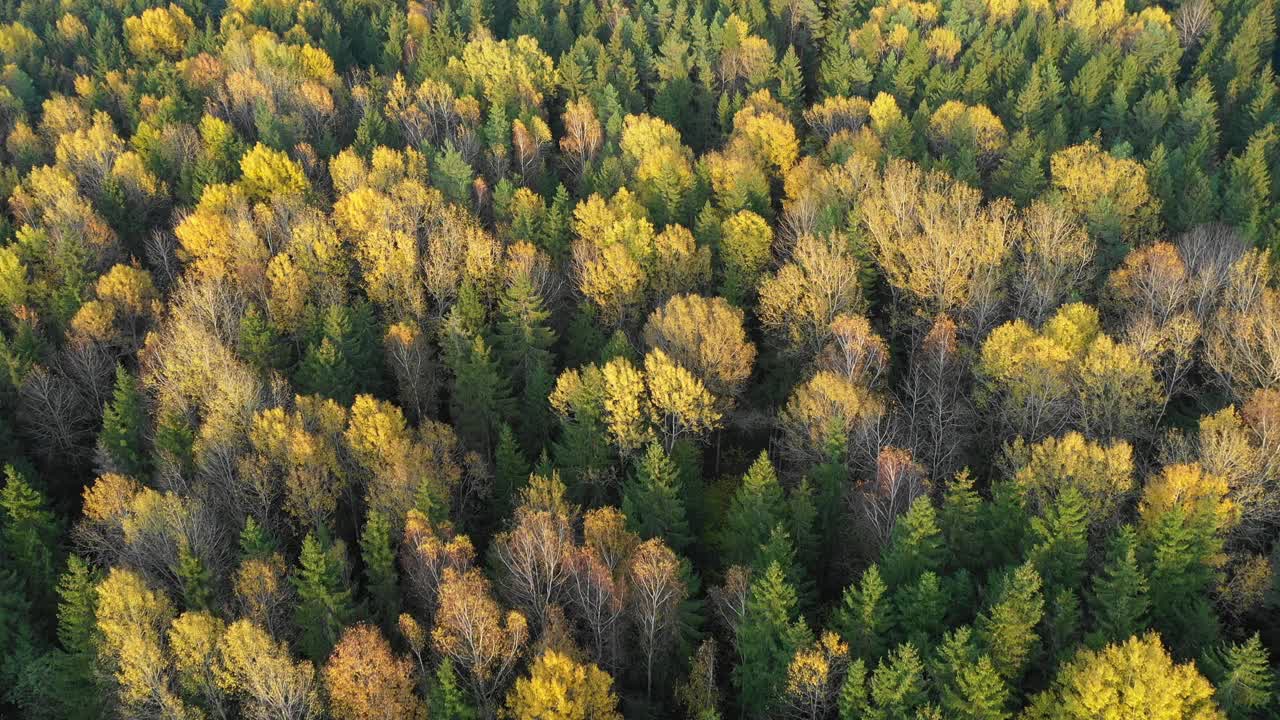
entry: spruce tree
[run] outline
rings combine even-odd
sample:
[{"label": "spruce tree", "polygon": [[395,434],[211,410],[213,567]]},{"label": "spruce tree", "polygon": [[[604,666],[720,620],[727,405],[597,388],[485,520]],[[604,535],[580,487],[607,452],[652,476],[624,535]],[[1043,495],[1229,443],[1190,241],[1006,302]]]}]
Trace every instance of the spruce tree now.
[{"label": "spruce tree", "polygon": [[1146,629],[1149,605],[1147,580],[1139,564],[1137,535],[1131,526],[1123,526],[1112,539],[1102,570],[1093,578],[1091,612],[1095,620],[1095,629],[1091,637],[1091,644],[1097,648],[1109,643],[1120,642]]},{"label": "spruce tree", "polygon": [[336,643],[342,630],[355,616],[350,590],[346,587],[344,549],[341,543],[333,544],[323,543],[312,533],[308,533],[303,542],[297,571],[291,576],[297,595],[294,620],[299,636],[299,646],[303,653],[317,664],[321,663]]},{"label": "spruce tree", "polygon": [[455,382],[452,397],[452,416],[460,436],[468,445],[488,457],[496,444],[498,427],[502,420],[510,415],[511,407],[510,390],[505,377],[491,356],[490,350],[483,338],[477,334],[463,350],[455,369]]},{"label": "spruce tree", "polygon": [[6,558],[6,564],[15,571],[28,599],[39,607],[47,607],[52,598],[55,580],[55,559],[58,528],[54,515],[47,507],[46,499],[30,485],[24,476],[12,464],[4,467],[5,483],[0,490],[0,538],[4,542],[0,549]]},{"label": "spruce tree", "polygon": [[786,681],[790,661],[795,651],[811,641],[811,634],[803,620],[796,617],[796,591],[786,582],[784,569],[774,562],[752,584],[747,597],[743,618],[737,627],[737,645],[740,661],[733,671],[733,681],[739,692],[740,705],[750,717],[768,717],[775,707]]},{"label": "spruce tree", "polygon": [[860,656],[850,662],[836,701],[839,720],[861,720],[869,714],[869,702],[867,684],[867,672],[866,663]]},{"label": "spruce tree", "polygon": [[991,658],[997,672],[1012,685],[1016,686],[1038,651],[1039,639],[1036,629],[1044,614],[1044,601],[1041,589],[1041,578],[1029,562],[1019,567],[1003,578],[991,606],[978,617],[977,627],[979,640]]},{"label": "spruce tree", "polygon": [[365,526],[360,538],[360,545],[367,591],[371,601],[373,614],[387,632],[394,627],[400,609],[398,581],[391,525],[383,513],[371,510],[367,514]]},{"label": "spruce tree", "polygon": [[428,699],[429,717],[433,720],[474,720],[478,715],[475,709],[469,704],[468,699],[455,670],[451,659],[445,658],[438,666],[435,672]]},{"label": "spruce tree", "polygon": [[268,531],[260,526],[253,516],[247,516],[239,538],[240,560],[267,558],[279,549]]},{"label": "spruce tree", "polygon": [[498,443],[495,453],[495,519],[505,518],[514,507],[515,501],[519,491],[525,484],[530,474],[530,466],[510,426],[504,423],[499,430]]},{"label": "spruce tree", "polygon": [[775,526],[786,521],[787,514],[784,495],[773,467],[766,453],[762,453],[749,469],[731,502],[721,540],[727,563],[753,565],[759,548],[766,543]]},{"label": "spruce tree", "polygon": [[917,710],[927,701],[926,682],[923,663],[916,648],[911,643],[904,643],[894,648],[877,666],[870,680],[869,693],[872,709],[866,717],[881,720],[915,717]]},{"label": "spruce tree", "polygon": [[333,399],[345,404],[350,404],[355,397],[355,373],[335,343],[330,338],[324,337],[316,344],[309,346],[295,377],[295,381],[300,391],[309,394],[319,394]]},{"label": "spruce tree", "polygon": [[1244,642],[1230,644],[1209,651],[1205,660],[1206,671],[1216,686],[1215,700],[1230,720],[1242,720],[1259,716],[1260,712],[1274,704],[1275,673],[1270,663],[1267,648],[1261,643],[1260,635],[1256,632]]},{"label": "spruce tree", "polygon": [[946,590],[939,576],[934,571],[926,571],[913,583],[898,589],[892,595],[892,605],[896,614],[896,624],[904,638],[915,646],[924,650],[931,648],[944,629],[948,612],[949,600]]},{"label": "spruce tree", "polygon": [[981,565],[982,539],[979,526],[982,500],[975,488],[970,473],[966,469],[955,476],[944,492],[941,507],[938,514],[938,524],[943,535],[949,566],[974,571]]},{"label": "spruce tree", "polygon": [[523,447],[539,451],[547,441],[550,417],[547,398],[553,386],[552,373],[555,361],[551,349],[557,337],[548,324],[550,314],[545,308],[541,297],[528,276],[522,273],[505,289],[500,300],[494,340],[494,353],[506,376],[512,379],[512,390],[519,399],[517,423]]},{"label": "spruce tree", "polygon": [[179,546],[176,573],[179,579],[184,607],[192,611],[210,609],[214,594],[211,577],[203,562],[190,548],[189,544],[183,540]]},{"label": "spruce tree", "polygon": [[260,372],[283,369],[288,363],[288,344],[282,340],[274,326],[256,305],[251,305],[245,312],[240,323],[238,343],[239,354]]},{"label": "spruce tree", "polygon": [[1031,534],[1033,545],[1031,557],[1042,577],[1047,589],[1069,589],[1078,588],[1083,580],[1088,549],[1088,521],[1086,501],[1077,488],[1070,486],[1061,491],[1046,510],[1044,517],[1033,518],[1031,522]]},{"label": "spruce tree", "polygon": [[115,384],[111,400],[104,408],[100,444],[113,469],[123,474],[141,479],[145,477],[148,467],[145,445],[147,418],[144,402],[135,377],[121,366],[117,366]]},{"label": "spruce tree", "polygon": [[936,511],[928,495],[922,495],[915,500],[906,513],[897,520],[882,560],[885,581],[892,588],[901,587],[914,582],[922,573],[930,571],[941,572],[944,555],[941,532],[937,524]]},{"label": "spruce tree", "polygon": [[633,477],[623,488],[622,508],[630,529],[644,539],[660,537],[679,554],[683,554],[692,541],[679,474],[675,464],[658,443],[651,443],[641,458]]},{"label": "spruce tree", "polygon": [[886,587],[881,579],[878,566],[872,565],[863,572],[859,582],[848,587],[843,593],[840,606],[835,610],[834,623],[837,631],[849,645],[851,655],[865,660],[869,663],[877,662],[887,648],[888,638],[892,625]]}]

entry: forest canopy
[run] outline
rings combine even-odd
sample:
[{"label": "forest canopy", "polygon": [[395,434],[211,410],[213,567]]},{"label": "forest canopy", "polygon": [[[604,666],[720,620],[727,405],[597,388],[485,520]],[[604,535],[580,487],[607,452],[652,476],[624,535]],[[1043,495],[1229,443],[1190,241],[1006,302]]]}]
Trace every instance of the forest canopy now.
[{"label": "forest canopy", "polygon": [[625,718],[852,720],[1240,720],[1280,716],[1280,164],[1279,6],[1269,0],[0,0],[0,716],[38,720],[618,720]]}]

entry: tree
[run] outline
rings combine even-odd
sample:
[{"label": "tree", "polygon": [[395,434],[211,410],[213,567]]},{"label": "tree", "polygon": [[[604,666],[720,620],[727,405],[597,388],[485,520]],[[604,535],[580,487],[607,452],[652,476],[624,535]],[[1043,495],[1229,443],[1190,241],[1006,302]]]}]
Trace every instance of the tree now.
[{"label": "tree", "polygon": [[434,629],[431,634],[433,648],[460,669],[482,713],[492,713],[496,708],[497,695],[517,671],[520,654],[528,638],[528,627],[524,616],[517,612],[502,613],[492,596],[487,579],[477,568],[461,572],[449,568],[444,571]]},{"label": "tree", "polygon": [[1225,717],[1215,704],[1213,686],[1189,663],[1176,666],[1156,634],[1149,633],[1141,637],[1131,637],[1122,643],[1109,645],[1100,651],[1081,650],[1075,658],[1060,668],[1052,688],[1033,702],[1028,716],[1039,720],[1066,720],[1120,717],[1154,720],[1218,720]]},{"label": "tree", "polygon": [[298,597],[294,620],[301,637],[300,644],[305,654],[317,661],[323,660],[338,640],[340,632],[354,616],[350,589],[346,586],[345,547],[341,542],[330,544],[317,539],[314,533],[308,533],[304,539],[299,559],[299,568],[292,578]]},{"label": "tree", "polygon": [[454,363],[455,382],[452,397],[453,416],[463,439],[487,457],[496,443],[499,423],[510,413],[510,389],[492,357],[488,346],[482,337],[477,336],[471,341],[463,341],[465,345]]},{"label": "tree", "polygon": [[695,295],[678,295],[671,298],[651,314],[644,328],[645,343],[651,348],[659,349],[675,362],[696,376],[716,398],[721,409],[728,409],[742,392],[751,373],[756,351],[754,346],[747,338],[743,325],[744,313],[718,297],[706,298]]},{"label": "tree", "polygon": [[1102,642],[1116,643],[1138,634],[1147,624],[1147,613],[1149,606],[1147,580],[1139,564],[1138,556],[1139,546],[1137,535],[1131,526],[1123,526],[1111,540],[1105,563],[1100,572],[1093,580],[1092,611],[1095,618],[1097,639]]},{"label": "tree", "polygon": [[1087,520],[1084,498],[1077,489],[1069,487],[1059,493],[1053,504],[1047,509],[1043,517],[1033,518],[1031,522],[1032,546],[1030,556],[1048,589],[1077,589],[1083,580],[1088,549]]},{"label": "tree", "polygon": [[520,678],[508,695],[503,717],[512,718],[543,718],[550,720],[621,720],[622,716],[617,710],[617,698],[612,689],[612,678],[593,664],[585,666],[554,650],[547,650],[534,662],[528,678]]},{"label": "tree", "polygon": [[725,219],[720,230],[718,253],[721,269],[721,292],[729,301],[739,305],[756,294],[756,287],[765,268],[772,257],[773,231],[764,218],[749,210],[741,210]]},{"label": "tree", "polygon": [[400,595],[390,523],[382,513],[371,510],[366,517],[366,523],[360,538],[361,552],[368,592],[374,604],[374,615],[381,623],[384,628],[391,628],[399,614],[400,604]]},{"label": "tree", "polygon": [[100,444],[109,461],[111,470],[135,477],[145,477],[149,464],[146,457],[145,436],[147,425],[147,416],[143,398],[136,378],[122,367],[118,365],[111,403],[103,409],[102,430],[100,436]]},{"label": "tree", "polygon": [[870,707],[865,716],[874,720],[888,720],[915,716],[915,712],[924,704],[927,698],[923,664],[915,647],[908,642],[896,647],[880,661],[870,679],[869,692]]},{"label": "tree", "polygon": [[941,532],[937,524],[937,515],[931,499],[926,495],[916,498],[908,510],[894,526],[892,535],[882,561],[886,582],[892,589],[915,582],[924,572],[937,572],[941,570],[944,556]]},{"label": "tree", "polygon": [[474,720],[477,712],[467,702],[451,660],[446,658],[437,667],[428,702],[428,717],[440,720]]},{"label": "tree", "polygon": [[545,444],[547,433],[548,410],[546,399],[551,389],[554,361],[551,349],[556,340],[556,334],[547,324],[550,314],[544,307],[544,302],[527,273],[520,273],[505,289],[499,303],[494,345],[496,354],[507,377],[514,379],[513,392],[519,399],[519,428],[523,445],[535,452]]},{"label": "tree", "polygon": [[1256,632],[1244,642],[1230,644],[1207,652],[1207,672],[1214,681],[1215,689],[1214,698],[1229,719],[1234,720],[1252,717],[1273,703],[1272,689],[1275,681],[1274,673],[1269,661],[1268,653],[1259,636]]},{"label": "tree", "polygon": [[766,716],[781,697],[791,659],[796,650],[811,642],[811,634],[803,619],[795,618],[796,592],[786,582],[783,569],[774,562],[751,584],[742,621],[737,627],[736,642],[740,661],[733,673],[734,684],[738,688],[742,707],[753,716]]},{"label": "tree", "polygon": [[660,445],[651,443],[637,466],[633,477],[623,488],[622,509],[631,530],[644,539],[661,538],[676,552],[683,552],[693,540],[688,522],[679,472],[674,463]]},{"label": "tree", "polygon": [[287,645],[276,641],[263,629],[246,618],[230,624],[218,647],[219,681],[224,690],[240,698],[247,716],[260,720],[271,718],[286,718],[290,720],[311,720],[322,716],[319,682],[313,667],[309,661],[292,662]]},{"label": "tree", "polygon": [[337,720],[381,720],[425,718],[425,709],[415,695],[412,666],[409,659],[395,656],[386,640],[376,628],[366,625],[357,625],[346,630],[324,666],[323,673],[328,696],[330,713]]},{"label": "tree", "polygon": [[644,653],[646,665],[646,699],[652,698],[654,664],[676,637],[679,608],[688,593],[680,576],[680,564],[676,554],[659,539],[650,539],[640,544],[631,555],[627,573],[629,589],[628,597],[630,613],[637,629],[640,649]]},{"label": "tree", "polygon": [[789,667],[783,704],[790,716],[815,720],[828,717],[837,704],[837,700],[845,677],[845,671],[849,663],[848,648],[835,633],[826,632],[812,645],[798,650],[793,658]]},{"label": "tree", "polygon": [[25,594],[30,601],[42,605],[52,601],[56,580],[54,566],[57,548],[58,528],[54,515],[47,507],[47,499],[29,484],[24,475],[11,465],[4,467],[5,482],[0,491],[0,536],[4,556],[25,586]]},{"label": "tree", "polygon": [[886,596],[887,589],[882,580],[878,566],[873,564],[865,570],[859,582],[846,588],[833,619],[836,628],[849,644],[855,657],[870,662],[878,661],[887,648],[888,635],[892,620]]},{"label": "tree", "polygon": [[772,464],[766,453],[762,452],[743,477],[741,485],[734,494],[725,522],[722,541],[726,562],[732,564],[753,565],[760,547],[767,543],[774,528],[786,521],[785,499]]},{"label": "tree", "polygon": [[1036,655],[1039,639],[1035,629],[1044,615],[1044,600],[1041,591],[1041,578],[1029,562],[1014,570],[1005,577],[991,606],[978,617],[977,629],[979,639],[991,658],[996,671],[1008,682],[1016,685]]}]

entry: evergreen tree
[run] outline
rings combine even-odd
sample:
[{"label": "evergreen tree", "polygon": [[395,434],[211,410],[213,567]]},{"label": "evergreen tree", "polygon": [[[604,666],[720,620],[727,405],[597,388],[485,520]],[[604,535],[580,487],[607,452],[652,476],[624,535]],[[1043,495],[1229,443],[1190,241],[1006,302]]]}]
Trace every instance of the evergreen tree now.
[{"label": "evergreen tree", "polygon": [[1047,510],[1043,518],[1033,518],[1031,522],[1031,533],[1033,545],[1031,557],[1044,581],[1047,589],[1071,589],[1080,587],[1084,576],[1084,566],[1088,550],[1088,522],[1086,500],[1076,487],[1070,486],[1060,491]]},{"label": "evergreen tree", "polygon": [[198,556],[192,552],[188,543],[184,541],[179,545],[177,573],[181,589],[184,607],[188,610],[210,610],[213,598],[212,579],[204,564]]},{"label": "evergreen tree", "polygon": [[628,521],[629,528],[643,539],[659,537],[679,554],[683,554],[692,541],[686,513],[680,477],[675,464],[658,443],[651,443],[637,465],[633,478],[623,488],[622,509]]},{"label": "evergreen tree", "polygon": [[111,401],[104,408],[100,444],[112,467],[120,473],[144,479],[148,468],[145,445],[147,418],[144,402],[135,377],[121,366],[117,366],[115,384]]},{"label": "evergreen tree", "polygon": [[469,703],[450,658],[444,658],[437,667],[429,695],[428,704],[429,710],[428,717],[434,720],[475,720],[477,712]]},{"label": "evergreen tree", "polygon": [[1028,531],[1028,521],[1025,496],[1019,486],[1014,481],[1001,481],[992,484],[990,501],[982,505],[980,527],[985,531],[982,544],[984,551],[982,566],[986,568],[1001,568],[1017,563],[1022,556],[1023,543]]},{"label": "evergreen tree", "polygon": [[914,501],[906,513],[898,519],[893,529],[889,543],[882,560],[885,580],[889,587],[896,588],[915,582],[924,572],[941,572],[944,555],[941,532],[937,524],[936,511],[928,495],[922,495]]},{"label": "evergreen tree", "polygon": [[872,709],[864,716],[870,720],[895,720],[899,718],[912,718],[927,699],[924,666],[915,647],[908,642],[895,647],[891,653],[880,661],[870,680],[869,693]]},{"label": "evergreen tree", "polygon": [[977,624],[978,637],[1000,676],[1015,686],[1035,657],[1039,641],[1036,629],[1044,614],[1044,602],[1041,590],[1041,578],[1030,563],[1025,563],[1003,578],[991,606],[979,616]]},{"label": "evergreen tree", "polygon": [[383,513],[371,510],[367,514],[365,526],[360,538],[360,545],[367,590],[372,603],[373,614],[388,632],[394,626],[400,610],[398,581],[391,525]]},{"label": "evergreen tree", "polygon": [[950,717],[960,720],[1005,720],[1011,716],[1006,709],[1010,700],[1008,686],[995,670],[989,657],[978,652],[969,627],[965,626],[947,634],[939,649],[935,667],[930,673],[937,687],[942,707]]},{"label": "evergreen tree", "polygon": [[796,556],[806,570],[810,573],[810,578],[815,577],[819,569],[818,559],[821,548],[821,544],[816,525],[818,512],[814,502],[814,493],[807,479],[803,479],[788,495],[787,502],[788,518],[787,529],[795,546]]},{"label": "evergreen tree", "polygon": [[0,537],[4,541],[1,550],[7,566],[14,570],[27,598],[38,607],[47,607],[52,599],[55,580],[55,557],[58,529],[54,515],[47,507],[46,499],[30,485],[22,474],[12,464],[4,467],[5,485],[0,490]]},{"label": "evergreen tree", "polygon": [[839,720],[860,720],[869,714],[869,701],[867,685],[867,675],[866,662],[859,656],[850,662],[837,699],[837,708]]},{"label": "evergreen tree", "polygon": [[1062,587],[1058,589],[1051,598],[1043,625],[1047,652],[1051,660],[1056,664],[1066,661],[1073,655],[1079,644],[1082,627],[1082,619],[1081,602],[1075,589]]},{"label": "evergreen tree", "polygon": [[1147,581],[1138,561],[1138,540],[1132,526],[1123,526],[1111,541],[1103,567],[1092,583],[1093,590],[1091,609],[1096,628],[1091,641],[1095,647],[1122,641],[1140,632],[1147,627],[1147,615],[1149,606]]},{"label": "evergreen tree", "polygon": [[886,649],[891,623],[888,600],[886,596],[887,589],[881,579],[878,566],[872,564],[863,574],[859,582],[851,585],[843,592],[841,603],[834,615],[835,627],[844,640],[849,644],[852,655],[870,662],[878,661]]},{"label": "evergreen tree", "polygon": [[350,590],[346,587],[344,548],[341,543],[329,544],[317,539],[314,533],[308,533],[303,542],[298,569],[292,577],[297,595],[294,620],[299,636],[299,646],[304,654],[318,664],[322,662],[336,643],[342,630],[355,616]]},{"label": "evergreen tree", "polygon": [[776,564],[783,569],[787,582],[796,592],[798,607],[802,613],[813,611],[816,604],[816,590],[813,582],[803,566],[798,560],[794,545],[786,529],[781,525],[776,525],[770,534],[769,538],[759,549],[756,559],[755,572],[762,572],[772,564]]},{"label": "evergreen tree", "polygon": [[494,342],[494,352],[506,376],[512,379],[513,392],[519,397],[519,411],[516,416],[523,447],[538,451],[545,445],[550,422],[547,398],[553,386],[552,373],[555,359],[551,351],[557,336],[547,323],[550,317],[541,297],[526,274],[520,274],[505,290],[499,303]]},{"label": "evergreen tree", "polygon": [[966,470],[958,473],[943,493],[942,505],[938,514],[938,521],[949,557],[948,565],[972,571],[976,570],[981,566],[982,538],[979,526],[983,501],[975,489],[970,473]]},{"label": "evergreen tree", "polygon": [[245,312],[240,323],[238,343],[239,354],[262,373],[273,369],[278,370],[284,368],[288,363],[288,344],[281,339],[273,324],[267,319],[256,305],[251,305]]},{"label": "evergreen tree", "polygon": [[510,426],[504,423],[499,430],[498,443],[495,453],[495,505],[497,510],[494,514],[499,518],[506,517],[514,507],[517,494],[527,481],[530,473],[530,466]]},{"label": "evergreen tree", "polygon": [[940,578],[934,571],[926,571],[913,583],[894,591],[892,602],[896,615],[896,625],[911,645],[928,650],[945,627],[949,598]]},{"label": "evergreen tree", "polygon": [[267,531],[259,525],[253,516],[247,516],[239,538],[239,545],[241,560],[266,558],[278,550],[277,544]]},{"label": "evergreen tree", "polygon": [[785,683],[790,662],[796,650],[811,641],[811,634],[803,620],[796,618],[796,592],[786,581],[783,568],[774,562],[752,584],[748,594],[743,618],[737,629],[737,645],[740,661],[733,671],[734,684],[738,688],[741,708],[751,717],[767,717],[773,710]]},{"label": "evergreen tree", "polygon": [[786,521],[787,517],[784,495],[773,467],[766,453],[762,453],[750,467],[731,502],[721,540],[727,564],[754,565],[759,548],[767,542],[774,527]]},{"label": "evergreen tree", "polygon": [[452,399],[452,415],[461,438],[483,455],[488,456],[496,444],[498,428],[501,421],[509,416],[511,408],[510,391],[505,377],[491,356],[489,348],[483,338],[477,335],[460,352],[455,368],[455,381]]},{"label": "evergreen tree", "polygon": [[1216,687],[1215,700],[1230,720],[1242,720],[1259,716],[1262,711],[1274,704],[1273,690],[1275,678],[1266,647],[1262,644],[1259,634],[1255,632],[1245,642],[1230,644],[1209,651],[1205,660],[1206,672]]}]

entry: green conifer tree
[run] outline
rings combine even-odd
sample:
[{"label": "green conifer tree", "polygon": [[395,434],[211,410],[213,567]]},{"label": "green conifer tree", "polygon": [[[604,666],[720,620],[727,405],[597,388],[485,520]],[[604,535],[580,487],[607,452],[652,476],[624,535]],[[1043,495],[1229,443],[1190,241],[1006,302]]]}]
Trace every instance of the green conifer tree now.
[{"label": "green conifer tree", "polygon": [[678,554],[683,554],[692,541],[679,474],[675,464],[658,443],[651,443],[638,463],[633,477],[623,488],[622,508],[630,529],[644,539],[661,538]]},{"label": "green conifer tree", "polygon": [[317,539],[314,533],[308,533],[303,542],[298,568],[292,577],[297,595],[294,620],[299,636],[299,646],[303,653],[317,664],[323,661],[336,643],[342,630],[355,616],[350,590],[346,587],[344,548],[341,543],[329,544]]},{"label": "green conifer tree", "polygon": [[914,501],[906,513],[897,520],[882,560],[884,578],[889,587],[896,588],[912,583],[927,571],[941,572],[944,555],[942,535],[937,523],[936,511],[928,495],[922,495]]},{"label": "green conifer tree", "polygon": [[1003,578],[991,606],[977,618],[977,635],[984,649],[990,656],[997,672],[1012,685],[1016,685],[1036,655],[1039,643],[1036,627],[1044,615],[1044,601],[1041,589],[1041,578],[1031,563],[1025,563]]},{"label": "green conifer tree", "polygon": [[892,626],[886,587],[883,582],[877,565],[871,565],[863,574],[858,584],[851,584],[843,593],[840,606],[836,609],[834,620],[836,630],[849,645],[851,654],[870,663],[878,661],[887,648],[888,636]]},{"label": "green conifer tree", "polygon": [[787,521],[787,512],[785,499],[774,469],[766,453],[762,453],[749,468],[731,502],[721,540],[726,562],[730,564],[754,565],[759,548],[767,542],[774,527]]},{"label": "green conifer tree", "polygon": [[796,592],[786,581],[783,568],[774,562],[752,584],[747,597],[744,615],[737,629],[737,645],[740,661],[733,671],[733,681],[738,690],[742,708],[750,717],[768,717],[775,707],[785,683],[790,662],[795,651],[811,641],[811,634],[803,620],[796,617]]},{"label": "green conifer tree", "polygon": [[115,384],[111,401],[104,406],[102,428],[100,439],[102,449],[114,469],[121,473],[138,478],[145,478],[148,467],[145,445],[147,417],[143,398],[135,377],[121,366],[117,366]]},{"label": "green conifer tree", "polygon": [[400,605],[395,553],[390,522],[383,513],[371,510],[367,514],[365,526],[360,538],[361,555],[364,566],[366,585],[374,616],[388,632],[394,627],[400,611]]}]

